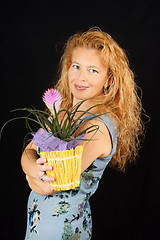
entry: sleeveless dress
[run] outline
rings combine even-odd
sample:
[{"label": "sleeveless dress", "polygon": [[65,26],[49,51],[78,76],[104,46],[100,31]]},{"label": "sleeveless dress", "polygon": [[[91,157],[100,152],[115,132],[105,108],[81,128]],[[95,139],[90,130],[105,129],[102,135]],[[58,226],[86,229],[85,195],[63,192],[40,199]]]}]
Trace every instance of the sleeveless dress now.
[{"label": "sleeveless dress", "polygon": [[[89,201],[90,198],[95,192],[98,187],[99,182],[106,167],[116,150],[118,130],[117,125],[114,119],[108,115],[102,115],[104,116],[98,119],[104,123],[107,127],[110,133],[111,138],[112,142],[112,150],[109,156],[102,158],[98,158],[81,174],[81,178],[80,187],[70,190],[58,192],[57,194],[49,195],[40,195],[31,190],[31,192],[28,201],[28,209],[27,226],[25,240],[81,240],[87,240],[91,239],[92,233],[92,222],[91,211]],[[38,154],[40,149],[38,147]]]}]

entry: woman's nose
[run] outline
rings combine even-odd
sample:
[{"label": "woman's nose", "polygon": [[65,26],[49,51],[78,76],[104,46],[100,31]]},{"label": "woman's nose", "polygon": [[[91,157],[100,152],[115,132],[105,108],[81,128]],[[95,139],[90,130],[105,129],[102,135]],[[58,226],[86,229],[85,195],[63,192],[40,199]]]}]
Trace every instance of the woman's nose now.
[{"label": "woman's nose", "polygon": [[80,70],[78,78],[79,81],[86,81],[87,79],[87,75],[85,70]]}]

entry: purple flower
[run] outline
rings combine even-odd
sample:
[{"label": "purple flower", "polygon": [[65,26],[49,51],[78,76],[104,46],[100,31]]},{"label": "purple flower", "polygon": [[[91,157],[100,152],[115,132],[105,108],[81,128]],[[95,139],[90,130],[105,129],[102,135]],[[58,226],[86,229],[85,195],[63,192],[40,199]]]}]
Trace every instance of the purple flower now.
[{"label": "purple flower", "polygon": [[53,107],[55,103],[56,112],[57,110],[58,112],[61,102],[62,98],[60,93],[56,89],[50,88],[52,89],[48,89],[47,92],[46,90],[43,96],[43,100],[46,105],[53,115],[54,115],[54,111]]}]

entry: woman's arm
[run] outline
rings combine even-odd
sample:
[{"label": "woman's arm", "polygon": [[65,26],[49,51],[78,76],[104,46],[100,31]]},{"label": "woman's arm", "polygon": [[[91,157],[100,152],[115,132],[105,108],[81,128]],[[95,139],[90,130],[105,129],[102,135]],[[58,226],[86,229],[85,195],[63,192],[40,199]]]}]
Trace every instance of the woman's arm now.
[{"label": "woman's arm", "polygon": [[25,174],[26,174],[26,178],[31,189],[37,193],[43,195],[49,195],[55,193],[56,193],[51,187],[49,182],[54,181],[56,180],[53,178],[51,178],[46,175],[43,176],[43,181],[38,178],[46,171],[50,169],[51,171],[50,166],[44,165],[45,159],[39,158],[36,152],[37,147],[31,142],[30,142],[24,151],[21,158],[21,162],[22,168]]},{"label": "woman's arm", "polygon": [[[88,133],[86,136],[87,139],[92,139],[84,145],[84,147],[82,155],[82,161],[81,172],[82,172],[86,169],[99,157],[106,157],[111,153],[112,149],[112,142],[110,134],[108,129],[104,123],[98,120],[92,120],[83,125],[85,126],[83,126],[80,130],[81,131],[92,125],[90,124],[97,125],[98,125],[99,129],[94,135],[94,132]],[[80,144],[84,144],[83,140]]]}]

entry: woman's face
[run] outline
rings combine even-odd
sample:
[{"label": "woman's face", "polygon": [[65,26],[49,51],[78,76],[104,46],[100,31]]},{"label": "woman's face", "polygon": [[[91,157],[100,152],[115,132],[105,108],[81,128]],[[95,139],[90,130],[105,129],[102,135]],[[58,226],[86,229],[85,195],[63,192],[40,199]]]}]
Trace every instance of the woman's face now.
[{"label": "woman's face", "polygon": [[73,103],[74,105],[80,101],[95,97],[96,96],[102,93],[103,91],[104,86],[106,86],[107,76],[107,69],[104,65],[101,58],[100,53],[95,49],[89,48],[91,49],[80,47],[78,47],[74,49],[72,56],[72,62],[70,67],[68,71],[68,76],[69,86],[71,91],[73,95]]}]

